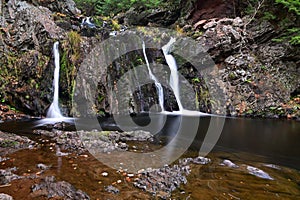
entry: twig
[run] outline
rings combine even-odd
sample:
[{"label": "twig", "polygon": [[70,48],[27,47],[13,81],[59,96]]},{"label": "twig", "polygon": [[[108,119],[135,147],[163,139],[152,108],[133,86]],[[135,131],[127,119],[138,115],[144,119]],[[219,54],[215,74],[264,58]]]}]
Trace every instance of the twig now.
[{"label": "twig", "polygon": [[251,23],[257,14],[259,10],[262,6],[264,2],[264,0],[262,0],[258,2],[258,6],[254,9],[254,12],[252,16],[249,20],[244,26],[244,29],[246,29],[246,26]]}]

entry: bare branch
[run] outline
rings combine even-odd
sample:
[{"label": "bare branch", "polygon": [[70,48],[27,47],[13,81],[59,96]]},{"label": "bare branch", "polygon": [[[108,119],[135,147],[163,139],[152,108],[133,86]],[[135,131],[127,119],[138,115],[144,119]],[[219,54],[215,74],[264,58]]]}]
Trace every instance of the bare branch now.
[{"label": "bare branch", "polygon": [[[262,1],[259,1],[257,7],[254,8],[254,13],[253,14],[247,23],[245,24],[244,29],[246,29],[246,26],[252,22],[256,16],[258,12],[262,6],[264,2],[264,0],[260,0]],[[250,2],[248,0],[248,3],[252,6]]]}]

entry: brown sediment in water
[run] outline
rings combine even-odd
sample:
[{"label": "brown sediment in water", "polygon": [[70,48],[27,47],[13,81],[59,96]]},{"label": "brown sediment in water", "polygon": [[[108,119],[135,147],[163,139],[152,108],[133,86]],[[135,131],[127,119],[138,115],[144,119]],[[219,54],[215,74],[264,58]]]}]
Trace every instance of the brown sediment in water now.
[{"label": "brown sediment in water", "polygon": [[[73,185],[77,189],[79,189],[85,192],[93,199],[149,199],[150,195],[139,190],[132,185],[130,180],[124,176],[126,174],[120,173],[102,164],[88,153],[81,155],[72,154],[62,157],[57,157],[54,152],[50,150],[48,145],[40,149],[30,150],[22,150],[6,156],[10,158],[10,159],[1,163],[1,169],[4,169],[16,166],[18,169],[15,173],[28,178],[21,179],[12,181],[11,183],[6,186],[0,187],[0,193],[5,193],[10,195],[15,199],[48,199],[44,197],[36,194],[32,195],[31,189],[32,185],[42,182],[43,179],[48,176],[55,176],[57,181],[66,181]],[[120,190],[120,193],[115,195],[105,191],[105,186],[109,185],[113,185]],[[40,174],[41,170],[37,168],[37,164],[42,163],[51,167]],[[108,176],[106,177],[102,175],[103,172],[107,172]],[[34,175],[36,178],[29,178]],[[117,183],[119,179],[122,183]]]},{"label": "brown sediment in water", "polygon": [[[10,158],[0,162],[0,169],[17,168],[13,173],[24,178],[9,182],[0,186],[0,193],[5,193],[12,196],[15,199],[47,199],[45,191],[32,192],[33,185],[44,183],[46,177],[54,176],[57,182],[65,181],[71,184],[78,190],[82,190],[92,199],[160,199],[159,196],[174,199],[285,199],[300,199],[300,174],[297,170],[281,166],[266,165],[270,160],[252,153],[244,153],[240,151],[233,152],[232,150],[216,149],[206,156],[212,161],[207,164],[197,164],[189,163],[190,173],[184,175],[187,179],[187,184],[181,183],[171,194],[171,196],[162,190],[160,190],[154,195],[134,186],[135,178],[143,178],[148,179],[147,191],[150,191],[154,184],[163,185],[168,183],[169,174],[160,177],[159,173],[150,173],[145,175],[137,174],[129,177],[125,170],[117,170],[105,165],[95,158],[81,146],[80,141],[75,132],[59,131],[34,131],[37,135],[33,138],[39,145],[34,145],[32,149],[22,149],[5,155],[1,154],[1,157]],[[122,142],[126,143],[128,151],[139,153],[150,152],[162,148],[163,143],[153,143],[148,141],[135,141],[131,140],[127,141],[125,134],[118,134],[123,136]],[[248,166],[252,166],[265,172],[274,180],[261,178],[249,173]],[[181,158],[198,157],[198,152],[192,151],[188,151]],[[220,165],[227,159],[239,167],[230,167],[230,165]],[[112,186],[119,191],[116,195],[107,189],[107,186]],[[44,171],[36,166],[41,163],[48,167]],[[69,153],[64,156],[57,156],[57,149],[58,145],[62,154]],[[171,168],[181,161],[178,160],[168,166]],[[126,157],[122,157],[124,163],[129,162]],[[63,199],[63,197],[55,197],[54,199]],[[115,137],[116,132],[111,132]],[[119,154],[117,148],[115,153]]]},{"label": "brown sediment in water", "polygon": [[[42,147],[37,149],[26,149],[15,152],[5,156],[11,158],[0,163],[0,168],[3,169],[14,167],[18,168],[15,174],[27,177],[19,180],[15,180],[5,186],[0,187],[0,193],[5,193],[10,195],[16,199],[48,199],[40,193],[31,193],[31,186],[42,182],[46,176],[55,176],[57,181],[66,181],[89,195],[91,199],[158,199],[150,194],[133,186],[134,178],[128,178],[125,172],[121,172],[104,165],[87,152],[80,155],[74,153],[61,157],[56,156],[52,143],[44,143]],[[300,175],[299,171],[280,166],[279,169],[271,168],[263,165],[263,163],[251,161],[247,162],[241,159],[237,154],[223,153],[212,153],[207,156],[213,161],[206,165],[201,165],[191,164],[191,173],[187,176],[188,184],[183,184],[176,190],[172,194],[171,198],[178,199],[245,199],[295,199],[300,198]],[[275,180],[267,180],[249,174],[246,169],[246,164],[255,166],[267,172]],[[232,160],[240,168],[232,168],[220,165],[224,158]],[[105,190],[108,185],[112,185],[121,191],[117,194],[110,193]],[[37,168],[38,163],[42,163],[51,167],[40,174],[41,169]],[[185,156],[196,155],[194,152],[188,152]],[[102,172],[107,172],[109,176],[103,176]],[[34,179],[29,177],[35,175]],[[63,199],[61,198],[51,198],[54,199]]]}]

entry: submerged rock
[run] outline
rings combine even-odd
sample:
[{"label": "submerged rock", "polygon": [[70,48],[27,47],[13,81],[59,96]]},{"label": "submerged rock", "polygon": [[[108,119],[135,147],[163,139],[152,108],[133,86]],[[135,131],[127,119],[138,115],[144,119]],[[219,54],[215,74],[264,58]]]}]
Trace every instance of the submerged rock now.
[{"label": "submerged rock", "polygon": [[115,187],[111,185],[110,185],[106,187],[105,186],[105,191],[115,194],[118,194],[120,192],[119,189],[118,189]]},{"label": "submerged rock", "polygon": [[138,171],[138,178],[136,178],[134,182],[134,186],[150,193],[162,199],[168,199],[173,191],[179,188],[181,184],[187,184],[187,180],[186,176],[189,175],[191,170],[189,164],[199,164],[204,165],[210,162],[210,158],[199,157],[194,158],[188,158],[180,159],[178,163],[172,166],[166,165],[162,168],[154,169],[150,168],[141,170]]},{"label": "submerged rock", "polygon": [[3,170],[4,169],[0,169],[0,185],[4,185],[8,184],[12,181],[17,179],[21,179],[22,177],[23,176],[19,176],[13,173],[13,172],[17,170],[17,169],[15,166],[14,168],[10,168]]},{"label": "submerged rock", "polygon": [[159,195],[162,199],[166,199],[170,197],[172,192],[176,189],[182,184],[186,184],[187,182],[186,175],[188,175],[190,170],[188,166],[181,166],[175,165],[171,167],[167,165],[163,167],[158,169],[150,169],[152,168],[147,169],[139,174],[139,178],[136,178],[134,182],[134,186],[138,188],[142,189],[154,195]]},{"label": "submerged rock", "polygon": [[248,169],[249,174],[251,174],[260,178],[271,180],[274,180],[270,175],[262,170],[252,166],[247,166],[247,171]]},{"label": "submerged rock", "polygon": [[24,136],[20,136],[15,134],[2,132],[0,131],[1,136],[0,141],[0,155],[5,155],[21,149],[32,148],[36,145],[36,143],[28,138]]},{"label": "submerged rock", "polygon": [[81,140],[78,135],[76,131],[68,131],[54,130],[50,131],[42,130],[34,130],[34,134],[43,135],[49,137],[51,137],[56,143],[57,144],[56,149],[57,156],[61,156],[68,155],[60,151],[60,149],[62,149],[76,152],[80,154],[86,151],[85,147],[83,145]]},{"label": "submerged rock", "polygon": [[41,182],[43,183],[33,185],[31,188],[32,193],[30,195],[31,197],[36,198],[44,196],[44,197],[51,198],[62,198],[68,200],[89,200],[90,198],[86,193],[80,190],[78,190],[68,182],[62,181],[57,182],[54,176],[48,176]]},{"label": "submerged rock", "polygon": [[84,146],[88,149],[98,149],[96,150],[102,152],[123,151],[127,151],[129,146],[125,143],[128,141],[142,141],[147,142],[145,141],[152,142],[153,140],[153,135],[149,132],[139,130],[137,131],[124,132],[110,131],[93,131],[89,132],[83,131],[78,131],[78,133],[83,142]]},{"label": "submerged rock", "polygon": [[46,165],[42,163],[38,163],[40,164],[37,164],[37,168],[38,168],[44,171],[45,170],[49,169],[51,166]]},{"label": "submerged rock", "polygon": [[3,200],[13,200],[13,196],[12,198],[10,195],[2,193],[0,193],[0,199]]},{"label": "submerged rock", "polygon": [[281,170],[281,167],[277,166],[279,165],[271,164],[263,164],[263,166],[274,169],[279,170]]},{"label": "submerged rock", "polygon": [[43,135],[51,138],[55,141],[57,145],[56,149],[59,149],[57,156],[68,155],[61,152],[60,149],[72,151],[80,154],[84,152],[88,149],[96,148],[101,152],[123,151],[127,151],[129,146],[126,142],[130,141],[149,142],[153,142],[153,135],[149,132],[139,130],[127,132],[109,131],[66,131],[54,130],[50,131],[44,130],[34,130],[34,134]]},{"label": "submerged rock", "polygon": [[224,160],[223,161],[220,165],[222,166],[226,166],[232,168],[236,168],[240,167],[231,161],[226,159]]}]

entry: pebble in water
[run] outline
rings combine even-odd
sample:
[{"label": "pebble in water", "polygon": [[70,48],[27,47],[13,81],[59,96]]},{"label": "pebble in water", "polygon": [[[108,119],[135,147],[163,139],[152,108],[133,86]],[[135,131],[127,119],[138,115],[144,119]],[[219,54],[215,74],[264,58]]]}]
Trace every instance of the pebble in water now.
[{"label": "pebble in water", "polygon": [[41,169],[42,170],[46,170],[50,168],[51,167],[44,164],[40,163],[38,165],[37,163],[37,168]]},{"label": "pebble in water", "polygon": [[107,172],[103,172],[101,175],[104,177],[107,177],[108,175],[108,173]]},{"label": "pebble in water", "polygon": [[118,189],[115,187],[111,185],[105,187],[105,191],[115,194],[118,194],[120,192],[119,189]]}]

